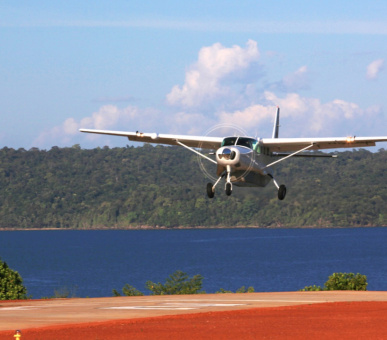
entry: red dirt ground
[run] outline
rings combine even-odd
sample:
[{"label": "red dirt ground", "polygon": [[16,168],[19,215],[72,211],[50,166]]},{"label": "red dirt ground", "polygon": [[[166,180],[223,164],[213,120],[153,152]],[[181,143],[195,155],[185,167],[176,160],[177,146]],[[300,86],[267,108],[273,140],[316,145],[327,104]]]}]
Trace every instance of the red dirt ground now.
[{"label": "red dirt ground", "polygon": [[[105,340],[114,339],[180,339],[194,340],[205,339],[337,339],[387,339],[387,302],[336,302],[319,304],[284,307],[258,308],[234,311],[214,312],[125,320],[91,323],[54,326],[22,330],[22,339],[30,340],[41,339],[101,339]],[[0,335],[0,339],[13,339],[14,332],[2,331]]]}]

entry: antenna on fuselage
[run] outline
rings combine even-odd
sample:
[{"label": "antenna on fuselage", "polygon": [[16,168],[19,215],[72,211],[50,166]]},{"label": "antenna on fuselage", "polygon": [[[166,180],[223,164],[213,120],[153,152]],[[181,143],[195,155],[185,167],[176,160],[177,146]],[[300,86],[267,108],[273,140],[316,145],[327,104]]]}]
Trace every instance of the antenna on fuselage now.
[{"label": "antenna on fuselage", "polygon": [[277,105],[277,108],[274,124],[272,138],[278,138],[279,136],[279,121],[280,109]]}]

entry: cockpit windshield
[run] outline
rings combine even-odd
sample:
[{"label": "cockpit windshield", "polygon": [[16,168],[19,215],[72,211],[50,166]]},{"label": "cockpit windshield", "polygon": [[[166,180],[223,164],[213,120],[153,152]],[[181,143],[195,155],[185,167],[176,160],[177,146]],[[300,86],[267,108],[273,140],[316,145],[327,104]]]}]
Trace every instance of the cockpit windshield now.
[{"label": "cockpit windshield", "polygon": [[221,145],[222,147],[225,146],[231,146],[235,145],[236,141],[239,138],[237,137],[226,137],[228,138],[224,138]]},{"label": "cockpit windshield", "polygon": [[255,146],[257,142],[255,139],[246,137],[228,137],[224,139],[221,145],[222,147],[225,146],[231,146],[235,145],[242,146],[252,149],[254,149]]}]

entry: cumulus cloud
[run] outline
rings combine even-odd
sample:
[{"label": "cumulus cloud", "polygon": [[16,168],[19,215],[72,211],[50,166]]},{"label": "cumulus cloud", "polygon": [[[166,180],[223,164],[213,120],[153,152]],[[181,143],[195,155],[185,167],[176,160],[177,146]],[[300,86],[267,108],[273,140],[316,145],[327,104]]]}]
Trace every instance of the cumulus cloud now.
[{"label": "cumulus cloud", "polygon": [[[119,108],[113,105],[105,105],[91,115],[78,120],[71,118],[66,119],[62,124],[40,134],[33,144],[39,147],[49,144],[47,143],[54,145],[67,145],[73,141],[77,141],[77,139],[80,135],[79,130],[80,128],[103,129],[117,129],[122,130],[124,126],[128,126],[128,130],[133,124],[133,122],[139,123],[140,121],[144,126],[151,115],[157,114],[155,110],[145,110],[141,111],[135,107],[129,106],[125,108]],[[95,135],[88,135],[85,137],[91,140],[99,137]]]},{"label": "cumulus cloud", "polygon": [[111,105],[105,105],[96,112],[92,114],[92,116],[84,118],[80,121],[80,126],[98,129],[108,129],[115,126],[118,122],[123,123],[128,122],[138,116],[139,110],[135,107],[129,106],[123,109],[118,108],[117,106]]},{"label": "cumulus cloud", "polygon": [[[239,46],[225,47],[219,43],[200,49],[197,62],[187,70],[184,85],[175,85],[167,95],[168,110],[160,110],[151,108],[143,109],[133,106],[123,108],[113,105],[105,105],[90,115],[81,119],[68,118],[61,124],[41,134],[35,141],[35,145],[40,147],[49,144],[58,146],[88,142],[98,140],[98,144],[113,145],[121,145],[125,142],[114,137],[78,133],[80,128],[119,130],[182,134],[203,135],[213,127],[231,125],[242,129],[252,136],[270,137],[275,113],[277,105],[281,108],[281,122],[280,137],[343,136],[358,134],[365,135],[364,131],[373,131],[372,135],[382,133],[384,115],[380,107],[361,108],[358,104],[340,99],[324,102],[317,98],[301,96],[297,91],[308,87],[308,69],[305,65],[284,76],[280,82],[270,84],[264,88],[258,82],[261,78],[259,72],[262,68],[258,63],[260,55],[255,41],[249,40],[244,47]],[[384,60],[380,59],[369,64],[367,74],[370,79],[375,78],[383,68]]]},{"label": "cumulus cloud", "polygon": [[219,43],[213,45],[208,47],[203,47],[199,52],[198,61],[186,72],[184,85],[181,86],[175,85],[167,96],[167,102],[171,105],[180,106],[186,108],[197,107],[204,103],[221,97],[225,97],[232,91],[226,84],[226,80],[236,79],[240,80],[242,76],[247,74],[249,69],[258,61],[260,54],[258,50],[257,44],[254,40],[249,40],[244,48],[236,45],[230,48],[225,47]]},{"label": "cumulus cloud", "polygon": [[271,90],[278,90],[284,92],[292,92],[307,89],[309,88],[309,74],[308,69],[306,65],[302,66],[294,72],[291,73],[284,76],[282,80],[274,83],[269,86]]},{"label": "cumulus cloud", "polygon": [[276,111],[275,106],[266,106],[258,104],[255,104],[233,112],[221,112],[217,114],[218,122],[221,124],[229,124],[234,125],[243,129],[258,129],[262,127],[265,123],[272,120]]},{"label": "cumulus cloud", "polygon": [[[364,109],[357,104],[338,99],[329,102],[323,103],[317,98],[313,98],[303,97],[295,93],[287,94],[284,98],[277,97],[273,92],[265,92],[265,97],[269,103],[278,104],[281,108],[281,116],[287,120],[287,124],[292,130],[287,130],[293,137],[300,136],[321,136],[325,135],[330,136],[340,136],[359,133],[363,132],[366,124],[370,128],[377,128],[382,118],[382,112],[380,107],[374,106]],[[366,121],[361,118],[367,117]]]},{"label": "cumulus cloud", "polygon": [[366,77],[369,79],[376,79],[380,72],[383,70],[384,66],[384,59],[377,59],[370,63],[367,67]]}]

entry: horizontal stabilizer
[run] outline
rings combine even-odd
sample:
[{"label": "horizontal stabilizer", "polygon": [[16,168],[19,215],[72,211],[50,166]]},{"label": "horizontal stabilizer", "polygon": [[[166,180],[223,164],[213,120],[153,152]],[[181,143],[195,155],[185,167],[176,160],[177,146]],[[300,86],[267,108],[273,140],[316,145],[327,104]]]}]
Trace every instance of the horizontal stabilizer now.
[{"label": "horizontal stabilizer", "polygon": [[[321,154],[305,153],[302,153],[294,155],[291,157],[312,157],[314,158],[318,157],[329,158],[337,158],[337,155],[335,154]],[[274,152],[273,154],[272,152],[272,156],[281,157],[285,157],[291,155],[288,153],[278,153]]]}]

